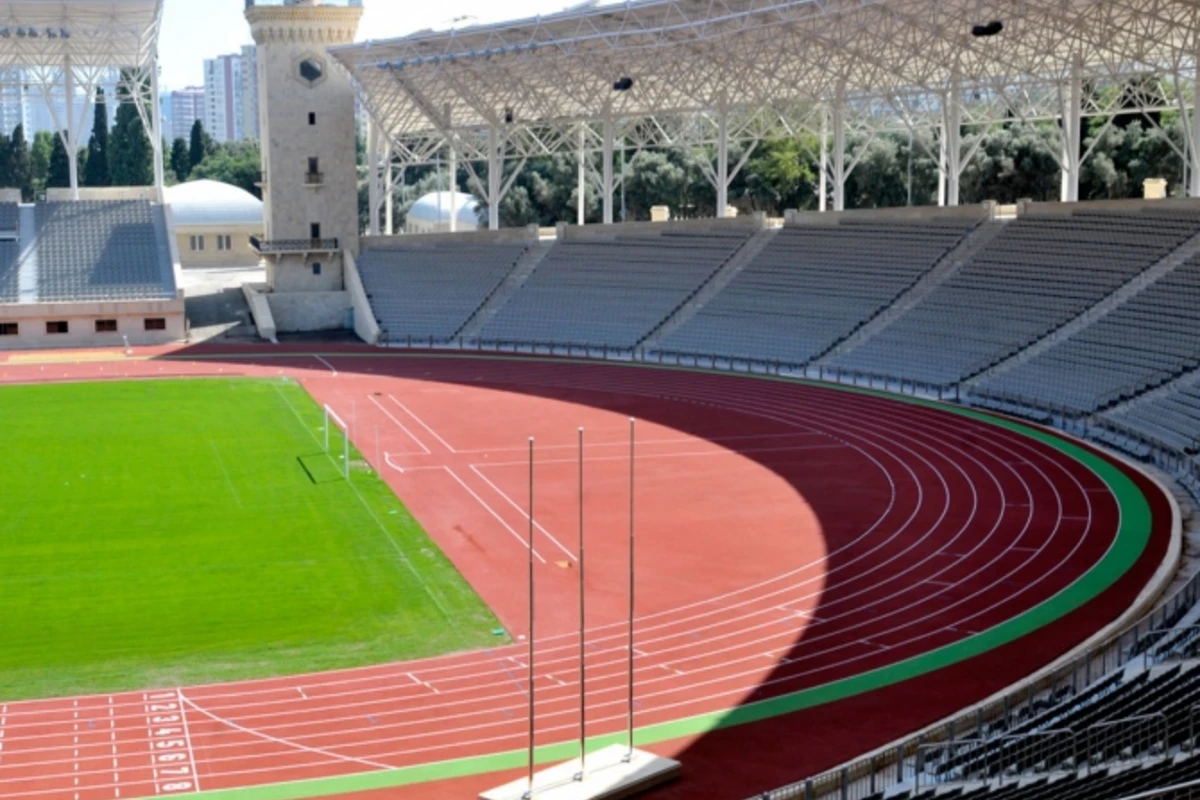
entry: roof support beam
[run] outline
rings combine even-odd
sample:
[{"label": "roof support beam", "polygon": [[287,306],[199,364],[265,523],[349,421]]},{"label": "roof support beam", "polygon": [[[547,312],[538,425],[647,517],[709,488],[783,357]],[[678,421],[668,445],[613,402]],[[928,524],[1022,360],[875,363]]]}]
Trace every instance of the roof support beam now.
[{"label": "roof support beam", "polygon": [[1062,177],[1061,201],[1066,202],[1074,202],[1079,200],[1079,186],[1081,167],[1081,156],[1080,143],[1082,120],[1082,66],[1080,57],[1075,55],[1070,76],[1062,91],[1063,105],[1061,128],[1063,147],[1061,163]]}]

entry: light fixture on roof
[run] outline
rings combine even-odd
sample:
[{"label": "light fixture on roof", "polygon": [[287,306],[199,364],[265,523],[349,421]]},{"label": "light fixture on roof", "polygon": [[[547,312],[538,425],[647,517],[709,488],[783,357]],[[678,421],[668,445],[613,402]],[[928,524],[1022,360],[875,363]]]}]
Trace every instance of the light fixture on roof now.
[{"label": "light fixture on roof", "polygon": [[1002,32],[1004,28],[1004,23],[999,20],[994,20],[987,23],[978,23],[972,26],[971,32],[972,36],[979,38],[987,38],[995,36]]},{"label": "light fixture on roof", "polygon": [[620,92],[624,92],[630,90],[634,84],[634,78],[626,76],[620,78],[613,83],[613,91]]}]

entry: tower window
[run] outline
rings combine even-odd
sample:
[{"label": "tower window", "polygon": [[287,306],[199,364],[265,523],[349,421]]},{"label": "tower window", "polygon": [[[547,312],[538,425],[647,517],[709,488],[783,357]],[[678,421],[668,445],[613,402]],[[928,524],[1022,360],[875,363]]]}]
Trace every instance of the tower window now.
[{"label": "tower window", "polygon": [[314,262],[312,265],[312,274],[315,276],[321,274],[322,265],[318,262]]},{"label": "tower window", "polygon": [[310,238],[314,240],[319,240],[321,237],[321,228],[320,223],[310,223]]},{"label": "tower window", "polygon": [[307,58],[299,63],[299,74],[302,79],[311,85],[318,81],[323,75],[323,65],[317,58]]},{"label": "tower window", "polygon": [[319,173],[319,158],[315,157],[309,157],[308,162],[308,173],[313,174]]},{"label": "tower window", "polygon": [[308,112],[308,124],[311,126],[315,126],[316,122],[316,116],[315,112]]}]

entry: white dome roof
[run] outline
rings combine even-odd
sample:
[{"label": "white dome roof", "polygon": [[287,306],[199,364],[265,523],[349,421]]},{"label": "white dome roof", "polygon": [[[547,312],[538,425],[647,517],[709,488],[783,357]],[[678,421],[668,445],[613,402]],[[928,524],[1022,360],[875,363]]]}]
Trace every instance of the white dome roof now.
[{"label": "white dome roof", "polygon": [[477,213],[480,204],[472,195],[458,192],[439,191],[430,193],[417,200],[408,212],[408,216],[413,219],[430,223],[449,223],[451,216],[451,208],[456,209],[457,222],[472,225],[478,225],[479,221]]},{"label": "white dome roof", "polygon": [[212,180],[196,180],[174,186],[166,189],[166,201],[171,207],[174,222],[179,226],[263,225],[263,202],[240,187]]}]

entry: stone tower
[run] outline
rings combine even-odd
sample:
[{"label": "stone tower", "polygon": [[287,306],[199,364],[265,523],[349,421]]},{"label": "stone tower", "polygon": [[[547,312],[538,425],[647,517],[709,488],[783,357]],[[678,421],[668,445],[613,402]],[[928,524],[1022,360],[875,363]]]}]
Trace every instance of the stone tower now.
[{"label": "stone tower", "polygon": [[255,245],[267,264],[267,281],[273,293],[328,292],[343,290],[343,251],[358,252],[355,96],[347,75],[326,52],[330,46],[353,43],[362,12],[361,0],[246,0],[245,15],[256,43],[262,152],[265,237]]}]

